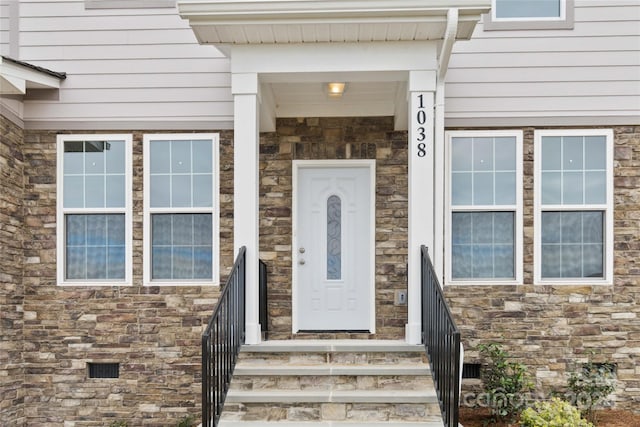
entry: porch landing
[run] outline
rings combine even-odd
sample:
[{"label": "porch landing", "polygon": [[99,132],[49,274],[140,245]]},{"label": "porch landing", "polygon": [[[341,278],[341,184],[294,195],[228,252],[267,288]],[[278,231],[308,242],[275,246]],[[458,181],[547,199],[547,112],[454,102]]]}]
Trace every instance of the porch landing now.
[{"label": "porch landing", "polygon": [[407,344],[403,341],[385,340],[287,340],[267,341],[260,344],[243,346],[227,398],[219,427],[251,427],[265,425],[282,424],[290,427],[321,426],[379,427],[392,425],[405,426],[439,427],[443,425],[424,346]]}]

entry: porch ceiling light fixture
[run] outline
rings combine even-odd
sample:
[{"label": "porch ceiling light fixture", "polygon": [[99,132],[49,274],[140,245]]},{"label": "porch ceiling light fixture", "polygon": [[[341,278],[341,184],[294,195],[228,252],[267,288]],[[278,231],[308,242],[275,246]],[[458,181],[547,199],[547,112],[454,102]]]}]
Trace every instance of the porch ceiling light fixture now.
[{"label": "porch ceiling light fixture", "polygon": [[330,97],[341,98],[345,90],[346,86],[346,83],[342,82],[330,82],[332,83],[327,83],[327,92]]}]

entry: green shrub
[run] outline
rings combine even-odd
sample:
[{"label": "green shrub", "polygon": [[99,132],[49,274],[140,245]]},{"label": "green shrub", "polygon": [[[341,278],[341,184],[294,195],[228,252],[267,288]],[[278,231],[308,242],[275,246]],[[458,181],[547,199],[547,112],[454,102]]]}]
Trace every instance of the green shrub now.
[{"label": "green shrub", "polygon": [[568,383],[569,388],[574,405],[578,407],[586,418],[593,423],[597,422],[595,409],[599,407],[604,403],[606,398],[615,390],[615,366],[610,363],[597,364],[590,360],[587,364],[583,365],[581,371],[571,373]]},{"label": "green shrub", "polygon": [[176,427],[192,427],[194,424],[194,417],[191,415],[187,415],[189,416],[186,416],[180,420]]},{"label": "green shrub", "polygon": [[481,377],[487,398],[487,404],[490,409],[494,421],[513,421],[526,405],[526,393],[533,390],[533,383],[525,365],[517,362],[509,361],[510,356],[498,343],[479,345],[480,355],[489,358],[489,362],[481,369]]},{"label": "green shrub", "polygon": [[521,427],[593,427],[593,424],[581,417],[580,411],[569,403],[558,398],[554,398],[548,402],[539,402],[535,404],[533,408],[528,408],[523,411],[520,416]]},{"label": "green shrub", "polygon": [[126,421],[114,421],[108,426],[111,427],[128,427],[128,425]]}]

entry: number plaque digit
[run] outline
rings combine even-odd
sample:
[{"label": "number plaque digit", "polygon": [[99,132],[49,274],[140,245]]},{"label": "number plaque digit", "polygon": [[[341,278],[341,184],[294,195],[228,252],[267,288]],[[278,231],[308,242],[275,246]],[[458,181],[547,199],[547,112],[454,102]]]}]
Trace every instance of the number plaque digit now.
[{"label": "number plaque digit", "polygon": [[431,145],[432,124],[430,121],[431,113],[425,104],[425,93],[414,93],[412,101],[411,122],[413,143],[415,148],[413,151],[417,157],[422,158],[427,157],[428,150]]}]

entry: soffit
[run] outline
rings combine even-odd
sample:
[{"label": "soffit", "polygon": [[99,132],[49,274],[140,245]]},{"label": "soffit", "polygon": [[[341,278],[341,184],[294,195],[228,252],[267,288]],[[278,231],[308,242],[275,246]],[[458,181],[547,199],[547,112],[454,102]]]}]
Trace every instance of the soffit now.
[{"label": "soffit", "polygon": [[452,8],[459,9],[457,39],[469,39],[481,15],[489,11],[491,0],[294,0],[252,0],[246,1],[187,0],[177,2],[181,17],[188,20],[200,43],[220,45],[294,43],[405,41],[441,40],[444,36],[447,20],[447,11]]}]

